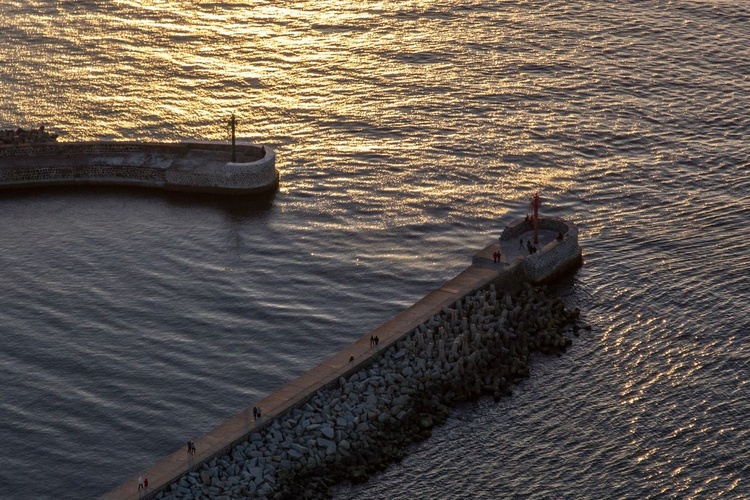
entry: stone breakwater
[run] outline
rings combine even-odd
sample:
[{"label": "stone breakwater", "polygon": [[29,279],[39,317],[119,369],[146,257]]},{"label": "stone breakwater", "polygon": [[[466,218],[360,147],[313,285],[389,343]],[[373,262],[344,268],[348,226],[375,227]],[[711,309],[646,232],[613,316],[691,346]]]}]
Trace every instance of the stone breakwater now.
[{"label": "stone breakwater", "polygon": [[94,142],[46,143],[0,145],[0,188],[9,188],[89,184],[146,187],[180,191],[237,194],[271,191],[277,187],[279,178],[275,165],[275,153],[270,148],[244,143],[236,144],[237,162],[230,162],[231,153],[229,144],[207,141],[187,141],[179,143],[150,143],[115,141],[98,141]]},{"label": "stone breakwater", "polygon": [[488,395],[497,399],[510,393],[513,382],[529,375],[529,359],[532,352],[552,353],[566,349],[578,331],[578,311],[569,311],[562,301],[548,293],[546,288],[533,288],[527,285],[516,291],[500,293],[491,285],[455,302],[452,307],[446,307],[372,359],[371,364],[318,390],[309,400],[281,415],[221,456],[215,457],[151,496],[158,499],[234,498],[327,498],[329,487],[342,481],[364,481],[371,474],[402,458],[407,445],[430,436],[433,427],[446,420],[451,404]]}]

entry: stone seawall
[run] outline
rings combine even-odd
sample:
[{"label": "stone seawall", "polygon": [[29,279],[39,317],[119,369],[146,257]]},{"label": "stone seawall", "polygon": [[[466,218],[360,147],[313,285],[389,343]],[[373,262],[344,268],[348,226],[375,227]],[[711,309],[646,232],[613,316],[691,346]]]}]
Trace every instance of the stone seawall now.
[{"label": "stone seawall", "polygon": [[[131,142],[101,141],[95,141],[93,142],[71,142],[67,143],[63,142],[23,144],[10,145],[0,147],[0,157],[15,157],[49,155],[90,154],[100,154],[130,152],[136,152],[149,145]],[[172,151],[176,148],[180,148],[180,143],[160,145],[158,147],[163,149]],[[158,146],[154,146],[151,151],[156,151]]]},{"label": "stone seawall", "polygon": [[[549,217],[539,217],[539,229],[562,234],[562,239],[549,242],[534,254],[524,257],[521,268],[526,280],[535,284],[541,284],[553,281],[563,274],[580,265],[582,261],[582,255],[579,243],[579,232],[577,226],[562,219]],[[533,223],[524,219],[520,219],[508,225],[500,237],[501,241],[515,241],[522,235],[533,230]]]},{"label": "stone seawall", "polygon": [[136,186],[185,191],[235,193],[240,194],[272,190],[278,185],[278,174],[275,167],[275,154],[271,149],[249,144],[237,144],[238,162],[229,162],[230,145],[211,142],[152,143],[100,141],[73,143],[47,143],[0,146],[0,188],[34,187],[39,186],[91,184]]}]

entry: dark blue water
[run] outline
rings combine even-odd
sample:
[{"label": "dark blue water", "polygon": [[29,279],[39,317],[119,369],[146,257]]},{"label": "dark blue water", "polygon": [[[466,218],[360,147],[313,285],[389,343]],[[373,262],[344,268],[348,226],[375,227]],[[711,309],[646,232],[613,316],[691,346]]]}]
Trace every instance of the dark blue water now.
[{"label": "dark blue water", "polygon": [[340,498],[471,498],[750,497],[749,361],[750,303],[750,117],[750,8],[727,2],[401,2],[396,4],[316,2],[270,4],[108,1],[4,1],[0,10],[0,127],[46,125],[65,140],[225,138],[228,114],[240,117],[240,135],[276,148],[282,185],[275,197],[249,202],[133,190],[81,189],[0,193],[0,345],[0,498],[88,498],[103,493],[369,332],[467,266],[473,253],[498,236],[505,223],[527,212],[529,196],[539,189],[545,214],[569,217],[580,225],[586,265],[558,291],[593,324],[563,357],[539,357],[511,399],[461,407],[431,439],[414,448],[408,458],[363,486],[338,488]]}]

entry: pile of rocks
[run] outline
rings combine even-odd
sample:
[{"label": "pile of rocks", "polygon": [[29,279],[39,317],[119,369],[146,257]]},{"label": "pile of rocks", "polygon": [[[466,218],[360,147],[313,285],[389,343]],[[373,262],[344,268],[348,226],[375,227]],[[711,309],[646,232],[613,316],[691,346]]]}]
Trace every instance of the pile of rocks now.
[{"label": "pile of rocks", "polygon": [[563,350],[572,343],[570,334],[577,334],[578,311],[569,311],[560,299],[547,295],[546,288],[536,289],[528,287],[513,294],[498,295],[493,286],[466,297],[428,320],[377,357],[371,365],[317,392],[307,403],[286,413],[224,455],[205,463],[199,471],[191,472],[157,494],[155,498],[319,498],[328,496],[328,487],[342,481],[364,481],[371,474],[402,458],[407,445],[430,436],[432,427],[445,421],[452,403],[477,398],[484,394],[498,398],[511,392],[511,383],[529,375],[529,354],[535,351],[549,353]]},{"label": "pile of rocks", "polygon": [[26,130],[22,128],[12,129],[4,129],[0,130],[0,144],[27,144],[49,142],[56,142],[59,135],[45,131],[45,127],[43,125],[36,129]]}]

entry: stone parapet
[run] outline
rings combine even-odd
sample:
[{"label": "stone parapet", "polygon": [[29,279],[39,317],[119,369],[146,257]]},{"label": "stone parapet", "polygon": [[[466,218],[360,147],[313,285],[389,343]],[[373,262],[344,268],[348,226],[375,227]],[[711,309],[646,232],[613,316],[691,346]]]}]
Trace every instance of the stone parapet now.
[{"label": "stone parapet", "polygon": [[[539,217],[539,229],[558,232],[574,234],[577,242],[578,230],[576,226],[560,218],[552,217]],[[510,223],[503,231],[500,238],[503,241],[515,240],[523,234],[534,229],[532,220],[519,219]]]},{"label": "stone parapet", "polygon": [[[533,239],[533,223],[526,219],[519,219],[507,225],[498,241],[474,256],[474,265],[493,268],[515,268],[521,279],[534,284],[541,284],[553,281],[582,264],[582,254],[578,239],[579,233],[577,226],[561,218],[549,217],[540,217],[537,248],[532,254],[526,250]],[[489,257],[498,250],[501,255],[500,262],[493,262]]]},{"label": "stone parapet", "polygon": [[98,154],[131,152],[136,152],[145,149],[149,149],[153,150],[152,145],[144,143],[105,141],[97,141],[95,142],[45,143],[23,144],[0,146],[0,157],[17,157],[47,155],[88,154]]},{"label": "stone parapet", "polygon": [[[537,284],[551,281],[572,267],[580,265],[582,253],[578,240],[578,227],[560,218],[540,217],[539,222],[539,229],[556,232],[562,234],[562,239],[557,239],[547,244],[535,253],[524,258],[521,265],[524,276],[529,282]],[[525,232],[533,230],[533,223],[522,219],[510,225],[504,231],[500,239],[507,240],[514,239]]]}]

